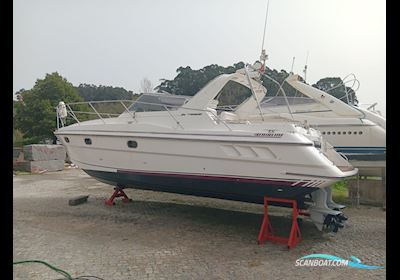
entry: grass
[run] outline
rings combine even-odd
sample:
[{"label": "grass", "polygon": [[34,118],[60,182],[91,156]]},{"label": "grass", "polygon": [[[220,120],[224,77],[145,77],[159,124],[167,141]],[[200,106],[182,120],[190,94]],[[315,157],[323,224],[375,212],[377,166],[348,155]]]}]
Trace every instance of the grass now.
[{"label": "grass", "polygon": [[345,204],[350,202],[349,196],[348,185],[347,181],[343,180],[333,184],[332,189],[332,197],[335,202]]},{"label": "grass", "polygon": [[18,176],[21,175],[34,175],[38,173],[34,173],[23,171],[15,171],[14,169],[13,174]]}]

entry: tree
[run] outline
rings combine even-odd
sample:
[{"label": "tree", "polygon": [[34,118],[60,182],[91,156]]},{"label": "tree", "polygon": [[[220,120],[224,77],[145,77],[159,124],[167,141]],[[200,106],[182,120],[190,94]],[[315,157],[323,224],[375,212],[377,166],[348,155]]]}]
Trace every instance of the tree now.
[{"label": "tree", "polygon": [[[23,101],[19,101],[13,100],[13,145],[14,147],[19,146],[22,144],[23,136],[22,132],[18,129],[16,129],[16,122],[17,106]],[[25,90],[21,89],[18,93],[22,92]]]},{"label": "tree", "polygon": [[[295,96],[297,92],[296,93],[296,89],[295,89],[288,84],[284,82],[285,80],[289,75],[289,73],[283,69],[281,69],[279,73],[276,69],[271,69],[267,67],[265,69],[265,74],[267,75],[279,83],[283,89],[287,97],[288,96]],[[267,90],[267,92],[266,96],[270,96],[281,95],[283,94],[282,91],[278,85],[270,79],[264,76],[261,77],[262,83]]]},{"label": "tree", "polygon": [[[193,96],[210,81],[221,74],[230,74],[245,66],[244,62],[239,62],[231,66],[225,67],[214,64],[206,66],[198,70],[194,70],[187,66],[178,68],[176,77],[172,80],[160,79],[161,83],[156,88],[159,92],[163,91],[178,95],[184,95]],[[265,74],[272,78],[275,82],[265,76],[261,76],[262,85],[267,89],[267,96],[283,95],[280,85],[287,96],[296,96],[301,95],[298,91],[287,83],[284,82],[289,75],[289,73],[283,69],[279,71],[265,67]],[[339,78],[325,78],[320,80],[315,84],[313,86],[325,91],[334,87],[343,81]],[[330,94],[346,102],[345,93],[345,87],[341,86],[328,92]],[[248,95],[244,89],[240,90],[240,85],[236,84],[232,84],[225,86],[223,90],[229,90],[233,95],[239,91],[240,91],[242,96]],[[238,99],[225,95],[225,103],[236,101],[237,103]],[[347,87],[346,88],[354,100],[356,100],[355,92],[351,88]],[[304,82],[304,81],[300,76],[300,80]]]},{"label": "tree", "polygon": [[180,67],[175,71],[179,74],[172,80],[162,79],[160,85],[155,88],[160,92],[165,91],[174,94],[179,95],[183,95],[192,96],[198,92],[202,88],[211,80],[221,74],[229,74],[233,73],[237,70],[244,67],[244,62],[235,63],[234,66],[223,67],[216,64],[209,65],[198,70],[193,70],[188,66],[184,67]]},{"label": "tree", "polygon": [[345,86],[342,79],[338,77],[328,77],[326,78],[320,79],[317,83],[312,85],[312,86],[317,88],[323,91],[327,92],[333,96],[341,100],[346,103],[353,101],[356,105],[358,102],[355,92],[352,88]]},{"label": "tree", "polygon": [[141,82],[141,88],[140,92],[143,93],[152,93],[153,91],[154,86],[153,86],[152,82],[148,79],[147,78],[143,78]]},{"label": "tree", "polygon": [[23,100],[22,93],[25,92],[25,89],[21,88],[23,89],[21,89],[15,93],[16,100],[22,102],[23,102]]},{"label": "tree", "polygon": [[134,95],[132,91],[128,91],[121,87],[116,87],[100,85],[98,86],[90,84],[81,84],[75,88],[81,97],[86,101],[93,101],[116,100],[132,100]]},{"label": "tree", "polygon": [[32,89],[18,92],[23,98],[23,102],[17,102],[15,120],[15,125],[17,129],[20,129],[24,136],[29,138],[29,141],[35,143],[50,139],[54,137],[53,132],[56,127],[56,117],[55,108],[61,100],[67,103],[84,101],[83,99],[78,93],[71,83],[70,83],[56,72],[51,74],[47,74],[43,80],[38,79]]}]

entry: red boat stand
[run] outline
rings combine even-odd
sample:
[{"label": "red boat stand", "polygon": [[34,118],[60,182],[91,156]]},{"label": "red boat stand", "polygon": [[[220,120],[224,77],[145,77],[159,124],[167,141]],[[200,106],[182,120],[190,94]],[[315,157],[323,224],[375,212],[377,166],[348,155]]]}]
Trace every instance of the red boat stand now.
[{"label": "red boat stand", "polygon": [[[297,201],[295,200],[288,199],[274,198],[264,197],[264,216],[263,221],[258,238],[258,244],[263,244],[267,240],[274,242],[287,244],[288,248],[290,249],[297,245],[301,238],[301,234],[297,220],[298,215],[303,215],[307,216],[310,214],[300,211],[297,207]],[[290,233],[289,237],[283,237],[274,235],[268,214],[268,201],[278,202],[291,204],[293,209],[292,224]]]},{"label": "red boat stand", "polygon": [[132,199],[128,198],[128,197],[121,186],[118,186],[113,189],[115,190],[111,197],[107,200],[105,200],[105,204],[110,206],[115,205],[114,199],[118,197],[123,197],[122,202],[127,203],[132,201]]}]

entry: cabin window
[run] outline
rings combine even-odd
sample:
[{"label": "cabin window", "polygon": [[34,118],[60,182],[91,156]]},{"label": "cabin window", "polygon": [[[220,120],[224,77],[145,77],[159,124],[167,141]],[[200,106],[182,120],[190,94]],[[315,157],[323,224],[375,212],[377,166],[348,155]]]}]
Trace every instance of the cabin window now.
[{"label": "cabin window", "polygon": [[336,133],[337,132],[332,132],[332,135],[335,135]]},{"label": "cabin window", "polygon": [[327,132],[328,135],[332,134],[330,133],[332,132]]},{"label": "cabin window", "polygon": [[341,135],[341,133],[342,132],[338,131],[338,135]]},{"label": "cabin window", "polygon": [[128,147],[131,148],[137,148],[138,145],[136,141],[130,140],[127,142]]},{"label": "cabin window", "polygon": [[350,136],[352,132],[350,131],[348,131],[348,133]]},{"label": "cabin window", "polygon": [[355,131],[352,133],[356,135],[358,133]]},{"label": "cabin window", "polygon": [[70,141],[68,137],[64,137],[65,142],[67,143],[71,142]]},{"label": "cabin window", "polygon": [[327,133],[324,131],[321,133],[324,135]]},{"label": "cabin window", "polygon": [[89,138],[85,138],[84,140],[85,144],[90,145],[92,144],[92,140]]},{"label": "cabin window", "polygon": [[362,134],[364,133],[361,131],[359,131],[360,136]]},{"label": "cabin window", "polygon": [[346,132],[344,130],[343,135],[346,135]]}]

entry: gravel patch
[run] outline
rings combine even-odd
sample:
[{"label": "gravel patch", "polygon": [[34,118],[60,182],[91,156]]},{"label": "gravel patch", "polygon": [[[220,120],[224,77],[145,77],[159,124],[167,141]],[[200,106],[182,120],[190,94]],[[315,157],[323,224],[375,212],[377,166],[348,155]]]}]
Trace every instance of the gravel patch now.
[{"label": "gravel patch", "polygon": [[[127,195],[134,200],[130,203],[117,202],[115,206],[108,206],[103,203],[113,192],[112,186],[98,182],[77,168],[58,172],[46,173],[39,175],[14,175],[13,198],[13,260],[38,259],[46,261],[68,272],[73,276],[84,275],[94,275],[108,280],[117,279],[329,279],[386,279],[386,212],[376,207],[347,208],[343,211],[349,218],[346,227],[335,234],[320,233],[311,222],[305,219],[301,227],[303,239],[294,249],[288,250],[285,245],[267,242],[261,246],[256,243],[263,216],[263,206],[246,203],[130,189],[126,190]],[[296,259],[312,253],[326,253],[348,259],[352,256],[358,257],[364,264],[385,266],[381,269],[367,270],[348,267],[295,267]],[[62,276],[39,264],[21,264],[13,267],[14,279],[56,279]],[[271,217],[274,228],[279,232],[289,232],[291,210],[271,206]],[[68,206],[69,199],[81,195],[89,195],[88,202],[75,206]]]}]

